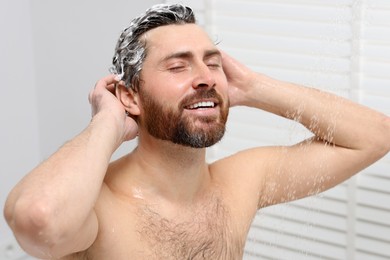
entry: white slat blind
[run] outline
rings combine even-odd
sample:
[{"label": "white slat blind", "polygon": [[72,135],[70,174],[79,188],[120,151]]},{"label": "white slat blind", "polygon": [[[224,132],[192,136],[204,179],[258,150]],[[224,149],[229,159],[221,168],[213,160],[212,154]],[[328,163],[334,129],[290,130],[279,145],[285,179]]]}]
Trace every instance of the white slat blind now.
[{"label": "white slat blind", "polygon": [[[359,68],[360,76],[360,97],[361,103],[382,111],[390,116],[390,1],[386,0],[368,0],[363,3],[364,5],[360,27],[361,32],[359,54],[360,64]],[[388,155],[378,163],[367,169],[357,177],[356,204],[355,242],[357,259],[390,259],[390,156]]]},{"label": "white slat blind", "polygon": [[[189,0],[180,2],[194,7],[200,21],[214,39],[221,42],[220,47],[255,70],[277,78],[311,86],[330,91],[379,110],[390,115],[390,1],[386,0],[209,0],[200,1]],[[260,211],[254,221],[248,237],[244,259],[390,259],[390,155],[373,166],[365,170],[356,177],[320,195],[290,203],[271,207]],[[245,148],[267,145],[291,144],[309,136],[308,132],[300,126],[262,111],[245,108],[234,108],[231,112],[226,136],[222,142],[209,151],[209,161],[215,160]]]}]

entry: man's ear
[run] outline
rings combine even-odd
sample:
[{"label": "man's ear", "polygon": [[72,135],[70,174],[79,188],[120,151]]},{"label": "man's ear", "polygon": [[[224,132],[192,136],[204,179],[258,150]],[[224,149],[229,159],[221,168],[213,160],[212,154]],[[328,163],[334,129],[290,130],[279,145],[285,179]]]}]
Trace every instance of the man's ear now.
[{"label": "man's ear", "polygon": [[137,93],[136,93],[130,88],[126,88],[123,82],[119,82],[116,87],[115,92],[116,97],[118,98],[123,105],[126,111],[131,115],[137,116],[140,114],[139,101]]}]

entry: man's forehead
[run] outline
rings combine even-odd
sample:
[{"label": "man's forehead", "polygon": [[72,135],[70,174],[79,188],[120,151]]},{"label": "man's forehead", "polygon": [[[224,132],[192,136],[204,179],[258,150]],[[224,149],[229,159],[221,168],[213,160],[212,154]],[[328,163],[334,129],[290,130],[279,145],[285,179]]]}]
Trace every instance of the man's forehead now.
[{"label": "man's forehead", "polygon": [[150,31],[145,35],[146,47],[149,56],[151,55],[157,58],[161,61],[173,58],[186,57],[188,58],[196,54],[200,54],[205,56],[216,55],[220,55],[220,52],[205,31],[199,26],[195,24],[187,24],[183,25],[169,25],[156,28]]}]

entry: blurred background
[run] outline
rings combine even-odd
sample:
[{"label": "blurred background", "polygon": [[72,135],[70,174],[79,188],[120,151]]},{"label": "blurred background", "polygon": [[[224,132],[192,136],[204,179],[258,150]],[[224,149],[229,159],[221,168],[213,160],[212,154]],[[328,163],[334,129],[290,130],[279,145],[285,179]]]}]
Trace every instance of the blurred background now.
[{"label": "blurred background", "polygon": [[[88,93],[98,79],[108,74],[116,42],[122,29],[128,26],[131,19],[155,3],[171,3],[175,1],[75,0],[0,0],[0,68],[1,84],[0,105],[1,121],[0,134],[2,138],[0,162],[1,167],[0,204],[3,209],[6,196],[15,184],[36,165],[85,128],[90,119],[90,107],[87,99]],[[219,44],[221,48],[255,70],[277,78],[326,90],[381,111],[390,116],[390,0],[188,0],[178,2],[187,4],[195,10],[199,22]],[[390,259],[390,154],[348,181],[320,195],[290,203],[271,207],[260,211],[253,223],[247,242],[244,259]],[[241,107],[232,109],[225,139],[207,152],[209,162],[246,148],[264,145],[290,145],[310,135],[307,131],[295,123],[261,111]],[[0,220],[0,259],[31,259],[18,246],[3,217]],[[114,158],[131,150],[137,142],[133,141],[121,146]]]}]

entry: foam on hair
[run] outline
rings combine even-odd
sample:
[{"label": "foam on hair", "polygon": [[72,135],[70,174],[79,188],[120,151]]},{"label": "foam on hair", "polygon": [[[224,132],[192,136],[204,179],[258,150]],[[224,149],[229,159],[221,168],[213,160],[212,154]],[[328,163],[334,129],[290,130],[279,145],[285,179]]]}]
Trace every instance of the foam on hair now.
[{"label": "foam on hair", "polygon": [[140,84],[140,74],[143,62],[147,54],[145,49],[146,44],[145,40],[142,40],[141,36],[148,31],[161,26],[175,24],[182,24],[195,23],[196,21],[195,16],[191,8],[180,4],[159,4],[151,7],[144,13],[132,20],[129,27],[125,28],[122,32],[117,43],[114,56],[112,61],[113,65],[110,69],[111,73],[117,74],[119,78],[125,82],[125,86],[134,90],[137,92]]}]

